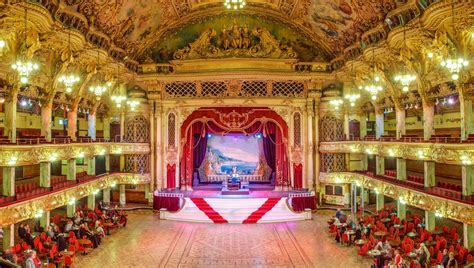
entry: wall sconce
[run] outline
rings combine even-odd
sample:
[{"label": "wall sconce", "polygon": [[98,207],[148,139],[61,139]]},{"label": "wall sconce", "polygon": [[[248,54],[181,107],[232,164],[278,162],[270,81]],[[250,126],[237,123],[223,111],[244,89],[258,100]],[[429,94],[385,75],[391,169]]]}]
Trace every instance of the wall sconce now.
[{"label": "wall sconce", "polygon": [[75,204],[76,199],[73,197],[69,199],[68,204],[71,205]]},{"label": "wall sconce", "polygon": [[39,218],[42,217],[42,216],[44,212],[42,209],[40,209],[36,212],[35,212],[34,216],[35,218]]},{"label": "wall sconce", "polygon": [[390,157],[394,157],[395,155],[395,153],[393,149],[389,149],[388,152],[388,153]]},{"label": "wall sconce", "polygon": [[421,159],[425,158],[424,153],[422,150],[418,150],[417,152],[418,158],[422,158]]},{"label": "wall sconce", "polygon": [[105,155],[105,151],[106,153],[105,149],[101,149],[99,152],[100,157],[101,156]]},{"label": "wall sconce", "polygon": [[114,180],[111,185],[112,188],[115,188],[117,184]]},{"label": "wall sconce", "polygon": [[17,157],[15,156],[14,156],[10,158],[7,163],[9,165],[15,165],[17,161]]},{"label": "wall sconce", "polygon": [[50,162],[56,161],[57,159],[57,154],[56,153],[52,153],[49,157]]},{"label": "wall sconce", "polygon": [[77,156],[77,158],[84,158],[85,155],[84,152],[79,152]]}]

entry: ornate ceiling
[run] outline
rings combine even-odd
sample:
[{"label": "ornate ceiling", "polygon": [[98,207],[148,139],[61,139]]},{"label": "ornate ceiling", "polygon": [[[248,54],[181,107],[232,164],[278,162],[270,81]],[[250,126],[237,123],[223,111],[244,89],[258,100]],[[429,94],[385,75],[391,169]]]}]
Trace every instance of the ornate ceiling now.
[{"label": "ornate ceiling", "polygon": [[[226,11],[220,0],[142,0],[138,1],[122,0],[65,0],[64,12],[81,13],[89,24],[109,36],[117,46],[123,48],[133,57],[141,62],[156,58],[152,56],[156,47],[163,47],[162,43],[179,34],[197,35],[201,32],[193,33],[181,30],[187,26],[198,23],[220,29],[222,25],[214,24],[216,16],[231,16],[244,23],[247,18],[256,16],[267,24],[276,22],[271,32],[278,37],[277,33],[279,29],[289,29],[299,35],[301,42],[292,46],[307,46],[311,44],[321,50],[319,58],[333,58],[358,40],[362,34],[383,22],[388,12],[404,4],[407,0],[262,0],[250,1],[244,11]],[[312,60],[309,56],[304,60]],[[194,27],[196,31],[202,29]]]}]

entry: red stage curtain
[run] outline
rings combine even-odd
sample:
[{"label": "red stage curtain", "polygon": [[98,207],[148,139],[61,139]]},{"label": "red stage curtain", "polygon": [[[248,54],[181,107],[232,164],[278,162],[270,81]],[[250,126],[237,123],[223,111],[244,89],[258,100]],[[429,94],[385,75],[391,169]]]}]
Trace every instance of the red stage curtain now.
[{"label": "red stage curtain", "polygon": [[292,207],[294,211],[299,212],[303,211],[307,208],[314,210],[316,209],[316,197],[314,196],[311,196],[307,197],[294,197],[291,199]]},{"label": "red stage curtain", "polygon": [[167,167],[167,188],[176,188],[175,178],[176,172],[176,164],[168,164]]},{"label": "red stage curtain", "polygon": [[293,165],[294,179],[294,188],[296,189],[300,189],[303,187],[302,174],[302,170],[303,166],[301,163],[299,164],[294,163]]}]

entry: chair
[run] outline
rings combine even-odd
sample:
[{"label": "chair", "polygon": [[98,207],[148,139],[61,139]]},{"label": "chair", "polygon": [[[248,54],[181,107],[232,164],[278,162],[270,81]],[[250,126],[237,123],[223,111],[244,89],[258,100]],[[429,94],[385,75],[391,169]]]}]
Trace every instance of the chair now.
[{"label": "chair", "polygon": [[369,249],[369,248],[368,244],[366,244],[360,248],[357,253],[360,256],[365,256],[367,253]]},{"label": "chair", "polygon": [[349,245],[350,242],[348,234],[344,233],[342,235],[342,239],[343,243],[346,243],[344,244]]}]

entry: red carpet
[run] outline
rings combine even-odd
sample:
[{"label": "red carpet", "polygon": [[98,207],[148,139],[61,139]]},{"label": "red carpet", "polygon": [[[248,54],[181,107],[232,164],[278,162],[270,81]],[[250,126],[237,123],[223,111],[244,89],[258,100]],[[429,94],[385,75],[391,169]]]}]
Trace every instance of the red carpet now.
[{"label": "red carpet", "polygon": [[279,202],[281,198],[268,198],[262,206],[257,210],[252,213],[247,219],[242,222],[244,224],[249,224],[256,223],[269,211]]},{"label": "red carpet", "polygon": [[208,204],[204,199],[205,198],[190,198],[197,207],[202,211],[215,223],[228,223],[228,221],[226,220]]}]

